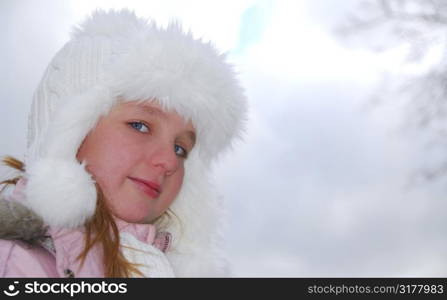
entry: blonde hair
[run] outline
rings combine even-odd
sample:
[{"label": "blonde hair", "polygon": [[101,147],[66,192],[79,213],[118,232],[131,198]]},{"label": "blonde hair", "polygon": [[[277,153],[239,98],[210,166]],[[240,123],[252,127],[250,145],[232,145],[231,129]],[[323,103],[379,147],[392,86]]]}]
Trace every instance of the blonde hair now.
[{"label": "blonde hair", "polygon": [[[10,156],[5,156],[2,160],[3,163],[7,166],[19,171],[23,173],[25,171],[24,164],[24,163]],[[23,177],[21,176],[16,176],[16,177],[9,179],[4,180],[0,182],[0,185],[4,185],[4,186],[0,191],[1,192],[9,185],[14,185]]]}]

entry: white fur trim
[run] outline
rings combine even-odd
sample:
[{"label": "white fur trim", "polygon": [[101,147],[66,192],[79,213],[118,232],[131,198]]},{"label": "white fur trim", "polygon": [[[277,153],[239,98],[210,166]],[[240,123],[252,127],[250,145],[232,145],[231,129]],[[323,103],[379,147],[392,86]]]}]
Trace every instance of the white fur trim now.
[{"label": "white fur trim", "polygon": [[89,173],[85,170],[84,166],[74,161],[68,161],[46,158],[28,166],[28,179],[26,187],[26,204],[30,208],[46,221],[46,223],[53,226],[74,227],[84,224],[87,219],[91,217],[94,213],[96,205],[96,189]]}]

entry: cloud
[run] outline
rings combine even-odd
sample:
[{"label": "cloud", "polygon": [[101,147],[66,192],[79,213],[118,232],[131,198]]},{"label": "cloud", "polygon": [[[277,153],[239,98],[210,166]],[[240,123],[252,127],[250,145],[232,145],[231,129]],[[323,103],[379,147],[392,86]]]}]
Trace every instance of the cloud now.
[{"label": "cloud", "polygon": [[[229,250],[238,276],[431,276],[444,276],[446,260],[441,259],[446,243],[439,239],[445,235],[445,219],[440,212],[445,211],[445,205],[438,202],[443,194],[428,188],[405,190],[408,174],[422,158],[416,150],[418,142],[400,134],[395,126],[402,117],[401,107],[388,107],[365,110],[365,104],[383,70],[396,68],[395,58],[402,54],[397,52],[382,55],[341,47],[329,33],[323,31],[296,4],[282,7],[275,6],[270,24],[258,41],[247,46],[245,54],[235,58],[244,68],[242,76],[250,102],[251,115],[246,143],[238,146],[236,154],[230,155],[217,170],[217,180],[230,206]],[[422,257],[430,257],[424,266]]]}]

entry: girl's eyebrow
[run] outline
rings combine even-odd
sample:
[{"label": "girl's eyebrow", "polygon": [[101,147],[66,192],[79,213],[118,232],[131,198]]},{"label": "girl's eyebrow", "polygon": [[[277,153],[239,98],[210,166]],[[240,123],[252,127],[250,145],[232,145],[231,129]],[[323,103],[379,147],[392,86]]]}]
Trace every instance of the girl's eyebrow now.
[{"label": "girl's eyebrow", "polygon": [[186,134],[187,135],[191,142],[191,147],[193,147],[195,145],[196,141],[196,134],[192,131],[187,131]]},{"label": "girl's eyebrow", "polygon": [[162,117],[162,118],[166,118],[166,116],[164,112],[157,108],[146,105],[142,105],[140,106],[144,111],[144,112],[148,113],[152,115]]}]

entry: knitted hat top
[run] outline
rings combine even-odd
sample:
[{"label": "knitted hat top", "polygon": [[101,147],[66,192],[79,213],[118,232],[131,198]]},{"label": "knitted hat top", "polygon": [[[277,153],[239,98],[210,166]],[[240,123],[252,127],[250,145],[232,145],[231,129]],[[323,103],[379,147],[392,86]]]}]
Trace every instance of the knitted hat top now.
[{"label": "knitted hat top", "polygon": [[[74,227],[82,225],[93,215],[96,204],[96,191],[92,177],[76,159],[76,154],[85,137],[94,127],[101,116],[107,114],[118,100],[129,101],[154,100],[165,110],[176,112],[187,120],[191,120],[196,131],[197,139],[196,145],[185,162],[185,176],[182,188],[171,209],[181,222],[182,229],[168,228],[173,234],[174,242],[171,258],[177,266],[177,274],[192,272],[203,275],[216,267],[210,258],[215,256],[218,234],[219,204],[208,182],[207,175],[212,161],[231,146],[233,140],[240,135],[247,110],[245,96],[231,67],[211,44],[193,38],[191,33],[184,33],[180,25],[174,23],[165,28],[158,27],[154,22],[136,17],[133,12],[124,10],[106,12],[97,10],[81,25],[75,29],[69,42],[58,52],[49,65],[34,96],[29,118],[28,135],[28,148],[26,156],[27,174],[27,205],[43,218],[46,223],[53,226]],[[190,262],[186,264],[176,256],[190,255]],[[199,251],[207,251],[208,255],[201,254],[202,263],[197,263]]]}]

